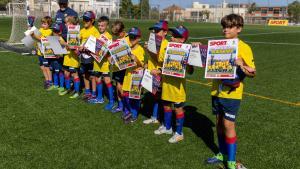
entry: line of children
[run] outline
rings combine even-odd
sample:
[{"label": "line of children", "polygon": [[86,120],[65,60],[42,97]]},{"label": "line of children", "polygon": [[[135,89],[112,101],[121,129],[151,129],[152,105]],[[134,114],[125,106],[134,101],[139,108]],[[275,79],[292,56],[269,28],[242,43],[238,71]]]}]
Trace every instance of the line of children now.
[{"label": "line of children", "polygon": [[[103,92],[103,81],[107,89],[109,103],[104,108],[113,112],[123,112],[122,117],[125,123],[135,122],[138,117],[138,113],[140,109],[141,101],[129,98],[131,79],[132,74],[145,68],[149,69],[152,75],[160,76],[162,80],[161,91],[156,95],[152,95],[154,99],[153,111],[151,118],[143,121],[144,124],[149,124],[158,123],[158,115],[159,105],[162,104],[164,111],[164,120],[161,120],[162,124],[158,129],[153,132],[157,135],[165,134],[174,134],[169,140],[170,143],[176,143],[183,140],[184,109],[183,108],[186,101],[186,82],[185,78],[178,78],[165,75],[162,75],[162,67],[168,42],[166,38],[168,31],[172,33],[171,42],[184,43],[188,40],[189,32],[187,28],[182,25],[169,29],[167,21],[160,21],[149,29],[162,38],[161,45],[157,55],[147,50],[149,56],[147,64],[144,64],[145,58],[145,52],[139,43],[141,39],[141,30],[136,27],[131,28],[127,33],[124,31],[125,27],[121,21],[114,22],[112,26],[112,35],[108,33],[109,19],[106,17],[100,17],[98,21],[98,31],[94,26],[96,17],[92,11],[84,12],[83,19],[84,26],[80,31],[81,44],[84,44],[90,35],[98,37],[102,34],[111,40],[116,41],[122,39],[126,40],[132,51],[131,55],[137,66],[120,71],[116,66],[112,64],[111,58],[108,53],[99,64],[87,53],[85,48],[81,46],[77,51],[68,49],[68,54],[64,56],[64,77],[59,67],[54,74],[54,85],[58,87],[57,73],[59,73],[60,86],[59,91],[59,95],[64,95],[70,91],[71,87],[70,78],[73,77],[75,92],[71,98],[78,98],[80,90],[80,80],[78,72],[80,68],[84,81],[84,97],[90,103],[104,103]],[[235,128],[235,121],[241,101],[243,92],[243,81],[240,77],[255,77],[255,68],[254,61],[251,49],[245,42],[239,40],[238,53],[238,58],[235,63],[238,68],[238,75],[239,85],[233,89],[221,80],[213,80],[211,93],[212,97],[212,109],[216,117],[217,135],[220,152],[213,157],[207,160],[208,165],[222,162],[226,162],[227,168],[234,169],[237,167],[236,158],[236,146],[237,138]],[[223,28],[223,32],[226,39],[233,39],[237,38],[243,27],[243,19],[240,15],[231,14],[222,19],[221,24]],[[43,72],[48,90],[52,85],[52,75],[48,64],[46,64],[48,60],[41,57],[41,53],[38,53],[41,67]],[[50,27],[51,23],[51,18],[46,17],[42,19],[41,36],[31,35],[38,40],[42,37],[46,37],[52,35]],[[116,83],[117,102],[117,106],[114,108],[114,94],[110,72],[112,72],[113,79]],[[65,23],[74,25],[78,24],[78,20],[71,16],[66,18]],[[175,132],[173,133],[172,124],[172,117],[173,111],[172,107],[174,107],[176,118]],[[61,36],[61,29],[55,24],[53,27],[53,35]],[[59,60],[56,60],[59,66],[63,63]],[[65,42],[62,40],[61,44],[67,46]],[[191,70],[187,64],[187,71]]]}]

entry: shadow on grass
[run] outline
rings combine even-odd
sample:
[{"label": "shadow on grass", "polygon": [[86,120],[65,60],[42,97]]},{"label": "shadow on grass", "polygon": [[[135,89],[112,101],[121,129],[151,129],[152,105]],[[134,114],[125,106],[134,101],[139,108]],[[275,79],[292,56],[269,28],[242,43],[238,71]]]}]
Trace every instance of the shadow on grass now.
[{"label": "shadow on grass", "polygon": [[214,136],[213,127],[215,127],[214,123],[208,118],[200,112],[198,112],[196,107],[187,105],[189,106],[187,106],[184,107],[185,113],[185,119],[184,126],[189,128],[199,137],[203,140],[206,145],[212,152],[217,153],[218,153],[218,148],[216,144],[215,145]]}]

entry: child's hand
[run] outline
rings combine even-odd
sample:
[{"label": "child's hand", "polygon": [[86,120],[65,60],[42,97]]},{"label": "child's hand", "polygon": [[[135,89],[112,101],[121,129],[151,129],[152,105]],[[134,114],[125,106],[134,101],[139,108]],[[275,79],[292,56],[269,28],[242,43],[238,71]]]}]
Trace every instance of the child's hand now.
[{"label": "child's hand", "polygon": [[147,49],[148,49],[148,42],[144,42],[144,48]]},{"label": "child's hand", "polygon": [[144,64],[144,69],[148,69],[148,64]]},{"label": "child's hand", "polygon": [[237,58],[235,61],[235,65],[239,66],[243,66],[244,63],[242,59],[241,58]]},{"label": "child's hand", "polygon": [[79,45],[78,50],[82,52],[84,48],[83,46],[80,46]]},{"label": "child's hand", "polygon": [[193,42],[191,43],[193,47],[195,46],[202,45],[202,43],[200,42]]},{"label": "child's hand", "polygon": [[162,73],[160,72],[162,71],[154,69],[152,70],[151,70],[150,74],[151,72],[151,74],[156,76]]}]

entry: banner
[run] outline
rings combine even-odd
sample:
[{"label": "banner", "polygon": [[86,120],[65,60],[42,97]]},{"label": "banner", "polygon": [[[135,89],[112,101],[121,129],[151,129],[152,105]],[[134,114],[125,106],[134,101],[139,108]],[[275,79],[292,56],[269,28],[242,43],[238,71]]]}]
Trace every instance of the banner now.
[{"label": "banner", "polygon": [[129,94],[129,98],[136,99],[140,99],[141,97],[141,87],[142,87],[141,83],[143,76],[143,70],[138,70],[140,71],[134,71],[131,75],[131,85]]},{"label": "banner", "polygon": [[269,20],[268,25],[271,26],[288,26],[289,21],[287,20]]},{"label": "banner", "polygon": [[55,58],[60,55],[66,54],[68,53],[66,49],[67,48],[62,47],[62,46],[59,41],[60,37],[56,36],[49,36],[46,38],[41,38],[41,47],[40,45],[41,50],[42,54],[43,52],[44,58]]},{"label": "banner", "polygon": [[150,33],[148,43],[148,50],[153,53],[156,54],[158,54],[160,50],[162,39],[162,37],[157,35],[154,33]]},{"label": "banner", "polygon": [[68,28],[67,39],[67,43],[70,49],[76,49],[79,45],[80,47],[80,34],[79,36],[80,30],[80,25],[69,25]]},{"label": "banner", "polygon": [[116,64],[119,69],[119,70],[123,70],[128,68],[131,67],[136,66],[136,64],[131,56],[131,50],[129,46],[124,39],[123,40],[117,41],[108,46],[108,48],[112,58],[113,58],[114,64]]},{"label": "banner", "polygon": [[206,65],[205,74],[205,78],[212,79],[234,79],[236,74],[236,68],[235,63],[234,63],[237,57],[238,47],[238,39],[225,39],[221,40],[210,40],[208,43],[208,51]]},{"label": "banner", "polygon": [[105,55],[107,54],[108,50],[107,46],[112,42],[110,41],[103,35],[98,39],[95,37],[91,35],[84,44],[83,46],[89,51],[91,56],[93,56],[96,61],[100,63]]},{"label": "banner", "polygon": [[201,67],[205,67],[207,55],[207,50],[208,46],[206,45],[193,45],[190,51],[189,57],[188,60],[188,64],[194,66]]},{"label": "banner", "polygon": [[47,38],[41,38],[41,53],[43,53],[45,59],[46,58],[56,58],[56,57],[52,48],[51,47],[50,43]]},{"label": "banner", "polygon": [[185,77],[186,68],[186,64],[188,60],[189,52],[190,54],[191,45],[189,44],[185,44],[169,42],[167,47],[162,70],[162,74],[176,77],[183,78]]}]

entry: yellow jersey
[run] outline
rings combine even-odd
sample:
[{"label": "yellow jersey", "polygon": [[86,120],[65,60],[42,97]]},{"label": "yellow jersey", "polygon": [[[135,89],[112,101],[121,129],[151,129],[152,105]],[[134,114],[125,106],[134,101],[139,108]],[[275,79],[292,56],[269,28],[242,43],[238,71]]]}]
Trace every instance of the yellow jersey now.
[{"label": "yellow jersey", "polygon": [[[124,78],[123,85],[122,87],[123,91],[130,91],[131,79],[131,74],[133,73],[131,73],[135,68],[136,70],[136,67],[132,67],[127,69],[126,70]],[[137,46],[133,49],[132,50],[132,54],[136,56],[138,60],[142,63],[142,65],[144,64],[145,52],[143,48],[144,47],[141,47],[138,43]]]},{"label": "yellow jersey", "polygon": [[[41,37],[42,38],[46,38],[47,36],[51,36],[52,34],[52,29],[48,29],[50,28],[46,29],[40,28],[39,31],[41,34],[40,38]],[[37,54],[38,56],[42,56],[42,54],[39,48],[38,47],[37,45]]]},{"label": "yellow jersey", "polygon": [[81,44],[85,43],[87,40],[91,35],[95,37],[99,37],[100,35],[99,31],[93,26],[91,27],[87,29],[88,28],[83,28],[80,30],[80,34]]},{"label": "yellow jersey", "polygon": [[[163,61],[164,60],[160,60],[158,59],[158,61],[155,59],[151,57],[148,57],[148,68],[150,71],[154,69],[158,69],[162,67]],[[165,54],[166,49],[168,44],[168,40],[164,39],[163,39],[161,43],[161,45],[160,50],[158,54],[158,58],[161,58],[163,59]]]},{"label": "yellow jersey", "polygon": [[[231,89],[230,87],[223,85],[222,84],[221,80],[218,80],[216,79],[212,81],[212,84],[211,95],[214,96],[222,98],[235,99],[242,99],[244,85],[242,80],[239,87],[232,91],[230,91]],[[254,59],[253,54],[251,49],[246,43],[241,40],[239,40],[238,49],[238,58],[242,58],[246,65],[254,69],[255,69]]]},{"label": "yellow jersey", "polygon": [[79,68],[80,67],[80,63],[79,58],[75,52],[74,50],[68,50],[68,54],[64,55],[64,60],[63,65],[66,66],[75,68]]},{"label": "yellow jersey", "polygon": [[[94,60],[93,67],[94,71],[106,73],[110,72],[109,71],[109,62],[107,58],[108,57],[104,57],[100,63],[98,63],[98,62]],[[108,32],[107,31],[102,34],[110,40],[112,40],[112,35]]]}]

